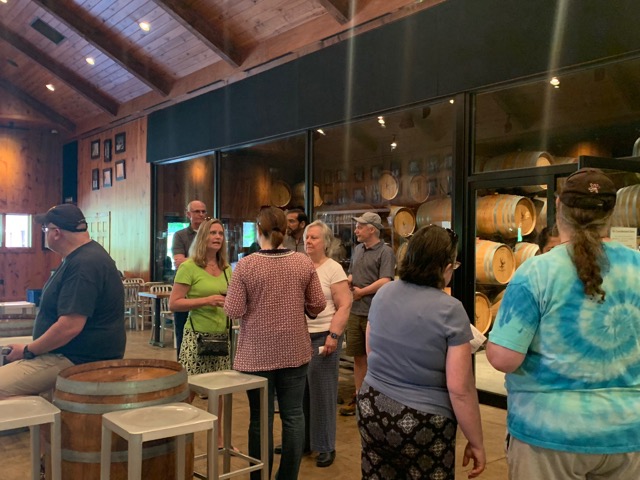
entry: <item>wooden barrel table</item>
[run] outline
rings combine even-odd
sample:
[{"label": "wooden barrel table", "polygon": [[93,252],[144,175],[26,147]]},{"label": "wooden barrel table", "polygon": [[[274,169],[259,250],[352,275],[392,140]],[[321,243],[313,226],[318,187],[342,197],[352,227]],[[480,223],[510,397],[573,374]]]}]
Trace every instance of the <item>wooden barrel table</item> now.
[{"label": "wooden barrel table", "polygon": [[[62,479],[100,479],[101,422],[103,413],[169,403],[188,401],[190,394],[186,372],[178,362],[150,359],[127,359],[96,362],[77,365],[64,370],[58,376],[52,402],[61,410],[62,432]],[[142,478],[175,479],[175,438],[143,443]],[[112,439],[111,480],[123,480],[127,479],[127,442],[115,434]],[[193,436],[187,445],[187,459],[185,469],[185,478],[193,478]]]}]

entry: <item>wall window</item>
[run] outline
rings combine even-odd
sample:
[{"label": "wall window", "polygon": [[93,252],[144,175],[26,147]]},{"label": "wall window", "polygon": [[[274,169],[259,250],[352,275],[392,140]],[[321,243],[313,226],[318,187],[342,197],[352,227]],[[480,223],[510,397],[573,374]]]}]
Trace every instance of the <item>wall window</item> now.
[{"label": "wall window", "polygon": [[0,246],[7,248],[31,248],[32,242],[31,226],[32,222],[31,215],[23,214],[6,214],[0,216]]}]

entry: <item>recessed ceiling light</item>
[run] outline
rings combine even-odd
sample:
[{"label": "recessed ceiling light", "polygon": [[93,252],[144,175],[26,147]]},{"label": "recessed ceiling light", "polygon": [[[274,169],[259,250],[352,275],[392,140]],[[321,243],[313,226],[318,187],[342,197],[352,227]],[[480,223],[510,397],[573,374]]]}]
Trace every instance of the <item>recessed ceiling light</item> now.
[{"label": "recessed ceiling light", "polygon": [[556,88],[558,88],[560,84],[560,81],[557,76],[556,78],[555,76],[550,79],[549,83],[555,87]]},{"label": "recessed ceiling light", "polygon": [[146,32],[150,31],[151,26],[150,25],[148,22],[145,22],[143,21],[139,23],[139,27],[144,31]]},{"label": "recessed ceiling light", "polygon": [[95,59],[92,57],[88,57],[87,56],[86,61],[89,65],[95,65]]},{"label": "recessed ceiling light", "polygon": [[455,100],[454,99],[450,99],[449,102],[450,104],[454,104],[455,102]]},{"label": "recessed ceiling light", "polygon": [[47,84],[46,87],[48,89],[51,91],[55,91],[55,88],[53,84]]},{"label": "recessed ceiling light", "polygon": [[325,136],[326,136],[326,132],[323,131],[323,129],[317,129],[317,132],[322,135]]},{"label": "recessed ceiling light", "polygon": [[7,1],[8,0],[0,0],[1,3],[5,3],[6,5]]}]

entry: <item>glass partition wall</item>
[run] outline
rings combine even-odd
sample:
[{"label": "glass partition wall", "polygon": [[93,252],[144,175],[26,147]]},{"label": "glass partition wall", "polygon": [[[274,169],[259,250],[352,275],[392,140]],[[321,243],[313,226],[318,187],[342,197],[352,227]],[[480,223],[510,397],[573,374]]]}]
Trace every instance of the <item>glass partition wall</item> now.
[{"label": "glass partition wall", "polygon": [[305,168],[306,134],[300,134],[275,140],[244,148],[232,149],[221,154],[221,168],[220,217],[225,226],[229,251],[229,260],[233,267],[240,258],[258,249],[255,226],[255,221],[261,206],[271,205],[285,209],[297,207],[304,208],[305,202]]},{"label": "glass partition wall", "polygon": [[[539,232],[554,225],[556,195],[567,176],[583,164],[609,168],[624,194],[625,210],[616,214],[616,227],[638,229],[640,186],[638,158],[628,159],[640,131],[640,60],[635,59],[576,71],[475,94],[462,94],[450,99],[268,141],[218,152],[219,163],[212,155],[156,167],[156,199],[155,280],[173,277],[168,238],[178,223],[186,221],[184,210],[188,201],[198,197],[214,212],[213,198],[220,198],[215,208],[226,226],[231,264],[256,249],[255,218],[262,205],[274,205],[284,209],[314,205],[309,218],[323,220],[332,228],[335,239],[330,253],[347,270],[355,240],[353,218],[368,210],[379,213],[384,223],[383,240],[393,247],[399,260],[410,234],[423,225],[459,226],[458,234],[463,238],[461,256],[464,267],[457,271],[455,289],[478,328],[489,334],[503,294],[515,270],[530,257],[539,253]],[[475,355],[477,385],[484,403],[506,406],[503,375],[491,368],[482,351]],[[307,185],[313,201],[306,201]]]},{"label": "glass partition wall", "polygon": [[[470,179],[470,217],[475,224],[476,292],[475,312],[476,324],[482,330],[489,333],[505,290],[516,269],[530,257],[541,254],[540,233],[545,228],[552,228],[555,220],[555,194],[562,186],[565,177],[585,163],[585,156],[600,157],[598,166],[614,168],[619,161],[614,158],[631,155],[633,144],[640,134],[640,60],[631,60],[552,76],[529,83],[478,94],[475,98],[474,135],[474,155]],[[504,376],[489,365],[483,351],[476,354],[476,377],[478,389],[504,396]],[[638,178],[625,172],[617,172],[622,187],[638,183]]]},{"label": "glass partition wall", "polygon": [[155,222],[153,245],[155,267],[154,272],[154,280],[172,282],[175,274],[175,266],[173,262],[171,249],[173,234],[177,231],[189,225],[189,220],[186,216],[187,204],[193,200],[200,200],[206,204],[209,214],[213,211],[215,173],[214,155],[206,155],[188,160],[158,166],[155,170],[156,187],[154,192],[156,201]]},{"label": "glass partition wall", "polygon": [[334,232],[335,240],[331,255],[347,270],[355,240],[353,219],[368,211],[376,212],[381,216],[383,223],[382,239],[394,248],[398,261],[402,257],[408,237],[419,227],[433,223],[451,227],[451,190],[453,175],[453,141],[455,110],[453,102],[444,102],[374,117],[344,125],[316,130],[313,135],[313,157],[315,188],[315,218],[325,221]]}]

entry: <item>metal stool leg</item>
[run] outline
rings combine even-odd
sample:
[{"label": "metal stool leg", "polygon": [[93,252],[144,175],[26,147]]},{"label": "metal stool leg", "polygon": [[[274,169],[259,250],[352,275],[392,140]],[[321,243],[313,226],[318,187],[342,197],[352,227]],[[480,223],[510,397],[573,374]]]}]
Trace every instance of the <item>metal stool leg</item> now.
[{"label": "metal stool leg", "polygon": [[61,417],[59,413],[54,415],[54,421],[51,425],[51,458],[52,480],[61,480]]},{"label": "metal stool leg", "polygon": [[142,438],[138,435],[132,435],[129,440],[128,465],[128,480],[141,480],[142,464]]},{"label": "metal stool leg", "polygon": [[30,433],[31,459],[31,475],[33,480],[40,480],[40,429],[39,425],[34,425],[29,427]]},{"label": "metal stool leg", "polygon": [[100,480],[110,480],[111,458],[111,445],[112,435],[111,430],[107,429],[103,424],[102,428],[101,449],[101,469]]},{"label": "metal stool leg", "polygon": [[176,471],[176,480],[185,480],[185,435],[178,435],[175,440],[176,444],[176,459],[175,463]]}]

